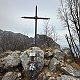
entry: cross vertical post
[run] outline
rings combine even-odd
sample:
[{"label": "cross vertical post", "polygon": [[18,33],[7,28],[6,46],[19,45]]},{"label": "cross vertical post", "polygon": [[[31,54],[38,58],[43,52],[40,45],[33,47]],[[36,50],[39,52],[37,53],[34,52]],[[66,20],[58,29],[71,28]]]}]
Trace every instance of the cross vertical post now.
[{"label": "cross vertical post", "polygon": [[36,6],[35,17],[22,17],[20,18],[29,19],[35,19],[35,45],[36,47],[37,35],[37,19],[42,19],[47,20],[51,18],[47,18],[39,17],[37,15],[37,4]]},{"label": "cross vertical post", "polygon": [[37,34],[37,7],[36,5],[35,17],[35,46],[36,46]]}]

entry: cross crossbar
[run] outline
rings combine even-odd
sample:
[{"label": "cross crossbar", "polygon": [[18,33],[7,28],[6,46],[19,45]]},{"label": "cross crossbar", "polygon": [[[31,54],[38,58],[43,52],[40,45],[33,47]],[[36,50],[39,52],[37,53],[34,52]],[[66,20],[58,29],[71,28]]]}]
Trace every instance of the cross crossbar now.
[{"label": "cross crossbar", "polygon": [[[36,17],[20,17],[23,18],[28,19],[26,18],[31,19],[36,19]],[[37,17],[37,19],[46,19],[47,20],[51,18],[49,18]]]}]

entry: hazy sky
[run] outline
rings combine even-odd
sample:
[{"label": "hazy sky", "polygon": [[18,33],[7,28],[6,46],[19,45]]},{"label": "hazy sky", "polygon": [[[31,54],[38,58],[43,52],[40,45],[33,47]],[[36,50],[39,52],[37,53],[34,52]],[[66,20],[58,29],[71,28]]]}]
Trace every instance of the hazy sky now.
[{"label": "hazy sky", "polygon": [[[53,24],[54,27],[55,25],[55,29],[59,36],[60,36],[60,40],[58,41],[62,46],[65,42],[66,45],[64,38],[64,34],[67,33],[67,30],[64,29],[60,22],[60,19],[59,21],[57,14],[58,16],[58,9],[60,5],[59,2],[59,0],[0,0],[0,29],[10,31],[17,32],[25,34],[28,34],[30,36],[34,36],[34,24],[35,26],[34,21],[35,20],[21,19],[22,16],[35,16],[35,6],[38,5],[38,16],[45,17],[49,17],[51,18],[50,21],[51,26]],[[43,22],[45,21],[41,20],[38,20],[38,33],[41,34],[43,33],[43,27],[44,23]]]}]

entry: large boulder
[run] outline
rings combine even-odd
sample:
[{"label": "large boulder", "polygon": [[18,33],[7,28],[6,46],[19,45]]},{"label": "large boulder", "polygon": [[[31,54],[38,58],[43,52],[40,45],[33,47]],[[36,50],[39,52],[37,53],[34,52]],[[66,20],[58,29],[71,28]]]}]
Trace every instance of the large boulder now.
[{"label": "large boulder", "polygon": [[61,77],[57,77],[57,80],[80,80],[80,78],[76,78],[72,76],[66,75],[61,75]]},{"label": "large boulder", "polygon": [[[30,52],[31,53],[35,52],[33,53],[35,53],[34,62],[36,64],[35,67],[36,69],[33,73],[34,76],[38,74],[40,72],[44,65],[44,51],[37,47],[31,47],[31,48],[25,51],[24,52],[20,57],[21,59],[22,65],[24,69],[24,70],[26,73],[27,74],[30,76],[31,74],[29,70],[29,64],[31,60]],[[29,73],[30,73],[30,74],[29,75]]]},{"label": "large boulder", "polygon": [[20,59],[18,54],[12,53],[13,54],[9,55],[3,59],[4,61],[5,68],[6,67],[12,67],[16,66],[20,63]]},{"label": "large boulder", "polygon": [[80,77],[80,69],[74,68],[70,65],[65,64],[67,65],[65,67],[61,67],[62,71],[66,74],[76,77]]},{"label": "large boulder", "polygon": [[57,66],[57,65],[61,62],[56,59],[57,58],[52,58],[50,62],[49,67],[50,71],[55,71]]},{"label": "large boulder", "polygon": [[0,72],[3,72],[8,70],[14,67],[17,67],[19,65],[20,61],[20,59],[19,54],[18,54],[14,51],[15,52],[11,52],[11,54],[5,57],[0,59]]}]

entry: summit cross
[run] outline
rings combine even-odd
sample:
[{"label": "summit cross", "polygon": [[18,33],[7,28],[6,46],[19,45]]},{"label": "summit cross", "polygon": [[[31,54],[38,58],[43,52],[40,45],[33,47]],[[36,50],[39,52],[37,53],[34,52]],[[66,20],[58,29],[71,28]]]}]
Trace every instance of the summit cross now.
[{"label": "summit cross", "polygon": [[36,4],[35,16],[36,17],[22,17],[20,18],[29,19],[34,19],[35,21],[35,46],[36,46],[37,34],[37,21],[38,19],[42,19],[47,20],[51,18],[38,17],[37,14],[37,6]]}]

